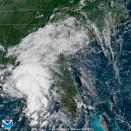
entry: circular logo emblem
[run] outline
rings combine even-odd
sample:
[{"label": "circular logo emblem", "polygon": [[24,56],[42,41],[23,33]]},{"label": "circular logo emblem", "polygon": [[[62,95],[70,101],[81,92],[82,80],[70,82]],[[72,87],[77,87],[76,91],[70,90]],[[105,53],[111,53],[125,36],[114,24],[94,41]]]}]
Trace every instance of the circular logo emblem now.
[{"label": "circular logo emblem", "polygon": [[13,124],[13,120],[11,118],[7,117],[3,119],[2,122],[2,126],[6,128],[11,128]]}]

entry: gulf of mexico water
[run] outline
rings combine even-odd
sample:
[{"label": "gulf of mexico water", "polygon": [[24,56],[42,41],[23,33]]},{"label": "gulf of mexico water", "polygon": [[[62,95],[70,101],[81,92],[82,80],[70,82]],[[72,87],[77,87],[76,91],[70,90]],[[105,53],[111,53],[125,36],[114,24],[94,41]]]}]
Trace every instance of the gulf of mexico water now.
[{"label": "gulf of mexico water", "polygon": [[[116,28],[111,30],[109,34],[110,37],[103,33],[100,38],[97,38],[75,54],[71,62],[71,65],[74,78],[77,84],[77,87],[82,100],[82,105],[79,116],[75,120],[71,120],[67,115],[66,119],[69,119],[69,124],[56,119],[50,119],[50,125],[46,125],[46,127],[43,127],[43,130],[57,130],[62,128],[66,130],[71,130],[75,129],[80,130],[86,130],[101,131],[105,130],[114,131],[130,131],[131,117],[131,112],[130,108],[131,102],[131,77],[130,79],[131,73],[131,22],[127,21],[121,26],[116,27]],[[29,119],[24,115],[23,109],[26,107],[25,100],[11,97],[7,94],[3,92],[1,87],[0,110],[0,120],[7,116],[11,117],[14,121],[14,125],[11,129],[11,131],[18,130],[39,130],[39,126],[32,129],[29,125]],[[53,110],[58,112],[61,107],[56,101],[56,103]],[[4,76],[1,82],[1,86],[4,81],[5,77]],[[4,74],[8,77],[8,73]],[[1,130],[5,130],[2,127]],[[105,40],[110,39],[107,41]]]},{"label": "gulf of mexico water", "polygon": [[[131,117],[131,110],[130,112],[131,104],[131,77],[130,79],[131,73],[131,23],[129,19],[122,25],[113,29],[109,32],[106,32],[101,35],[101,37],[97,38],[75,54],[71,62],[72,71],[81,97],[82,102],[82,106],[79,115],[75,120],[72,120],[65,111],[65,115],[61,114],[57,117],[61,117],[61,119],[67,119],[65,122],[59,119],[50,119],[50,124],[40,129],[41,124],[34,127],[30,127],[29,123],[32,119],[27,118],[24,111],[23,111],[26,107],[26,100],[13,97],[10,96],[2,90],[2,85],[6,79],[10,75],[7,71],[2,77],[1,80],[1,85],[0,111],[0,120],[8,116],[13,119],[14,123],[13,127],[9,130],[13,131],[17,131],[22,130],[26,131],[33,130],[45,130],[43,131],[60,130],[64,129],[67,130],[78,130],[101,131],[105,130],[114,131],[130,131]],[[48,111],[53,115],[61,109],[61,105],[57,102],[55,102],[54,107]],[[5,130],[3,127],[1,130]],[[41,121],[40,119],[37,121]]]}]

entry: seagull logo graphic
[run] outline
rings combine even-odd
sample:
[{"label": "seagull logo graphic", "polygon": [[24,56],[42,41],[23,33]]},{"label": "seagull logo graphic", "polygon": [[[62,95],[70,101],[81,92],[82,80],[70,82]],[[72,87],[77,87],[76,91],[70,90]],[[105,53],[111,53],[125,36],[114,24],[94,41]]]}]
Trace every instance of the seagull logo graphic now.
[{"label": "seagull logo graphic", "polygon": [[2,120],[2,126],[6,128],[11,128],[13,124],[13,120],[10,118],[8,117]]}]

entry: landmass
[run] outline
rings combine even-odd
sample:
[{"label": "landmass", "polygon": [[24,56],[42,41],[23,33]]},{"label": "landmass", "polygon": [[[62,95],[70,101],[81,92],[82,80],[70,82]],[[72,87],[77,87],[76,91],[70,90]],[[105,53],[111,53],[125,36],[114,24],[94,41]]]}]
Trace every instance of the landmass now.
[{"label": "landmass", "polygon": [[[127,17],[127,11],[124,5],[123,0],[76,0],[72,1],[68,0],[0,0],[0,43],[4,48],[4,50],[0,50],[0,63],[5,65],[10,64],[15,65],[15,58],[5,56],[9,47],[19,44],[22,38],[26,36],[30,33],[37,30],[38,28],[43,27],[49,22],[53,22],[64,19],[70,16],[75,17],[78,21],[82,21],[83,26],[87,29],[90,41],[94,39],[98,34],[96,34],[96,29],[100,33],[108,26],[110,29],[121,24]],[[63,54],[59,54],[57,63],[59,63],[58,69],[59,73],[53,70],[54,76],[56,79],[56,85],[60,90],[59,94],[61,95],[60,99],[63,107],[67,108],[73,117],[76,115],[77,107],[76,103],[74,99],[78,94],[77,88],[72,74],[68,65],[68,58]]]}]

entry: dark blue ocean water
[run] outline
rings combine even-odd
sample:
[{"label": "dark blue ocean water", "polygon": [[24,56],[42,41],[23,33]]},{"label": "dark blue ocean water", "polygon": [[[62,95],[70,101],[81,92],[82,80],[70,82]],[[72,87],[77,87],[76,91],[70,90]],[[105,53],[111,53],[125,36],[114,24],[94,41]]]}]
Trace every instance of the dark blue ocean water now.
[{"label": "dark blue ocean water", "polygon": [[127,4],[127,9],[129,10],[129,14],[131,18],[131,0],[129,0],[129,2]]},{"label": "dark blue ocean water", "polygon": [[[28,126],[28,120],[25,116],[24,113],[22,113],[24,105],[25,105],[24,102],[24,100],[13,98],[9,96],[6,94],[1,93],[3,92],[1,91],[0,93],[3,94],[3,95],[5,97],[0,97],[0,124],[1,126],[1,121],[6,117],[10,117],[14,122],[14,124],[12,128],[10,129],[13,131],[18,131],[20,128],[21,130],[24,129],[24,131],[29,131],[30,128]],[[4,128],[0,128],[0,131],[5,131],[5,129]]]},{"label": "dark blue ocean water", "polygon": [[[82,107],[79,117],[76,122],[72,121],[75,125],[71,127],[75,128],[80,129],[84,127],[90,127],[94,131],[103,131],[103,127],[108,128],[109,131],[130,131],[129,125],[131,124],[131,65],[131,21],[129,20],[122,25],[111,30],[111,38],[110,45],[112,50],[110,50],[107,45],[103,48],[107,51],[107,55],[103,52],[101,44],[98,38],[89,44],[74,55],[74,57],[71,62],[72,70],[82,101],[86,105]],[[18,131],[24,129],[24,131],[28,131],[31,129],[28,125],[29,120],[25,116],[23,112],[22,112],[25,105],[25,101],[20,99],[13,98],[4,93],[0,87],[0,94],[4,94],[0,98],[0,122],[4,118],[8,116],[13,119],[14,125],[11,129],[11,131]],[[91,105],[95,109],[89,109],[88,106]],[[70,129],[70,125],[64,125],[65,127]],[[115,54],[112,57],[112,51]],[[128,5],[128,9],[130,9],[130,5]],[[50,130],[50,128],[46,128],[46,130]],[[2,127],[0,130],[4,130]],[[102,122],[100,121],[102,117]],[[60,125],[55,125],[58,126]]]},{"label": "dark blue ocean water", "polygon": [[[118,130],[126,131],[130,131],[129,126],[131,123],[131,67],[131,22],[126,22],[121,26],[117,27],[113,30],[111,31],[110,50],[109,46],[104,46],[104,50],[108,51],[106,56],[104,52],[103,53],[102,46],[99,40],[97,39],[91,43],[86,47],[77,53],[75,57],[72,61],[73,65],[72,66],[74,72],[74,76],[76,81],[78,84],[78,89],[81,95],[81,97],[83,101],[86,105],[91,105],[96,109],[90,110],[89,109],[88,114],[90,117],[90,127],[95,131],[102,131],[101,127],[97,128],[96,130],[96,127],[98,127],[99,121],[99,119],[100,115],[103,119],[104,125],[106,122],[106,125],[109,131],[120,131]],[[96,115],[90,115],[90,112],[92,112]]]}]

